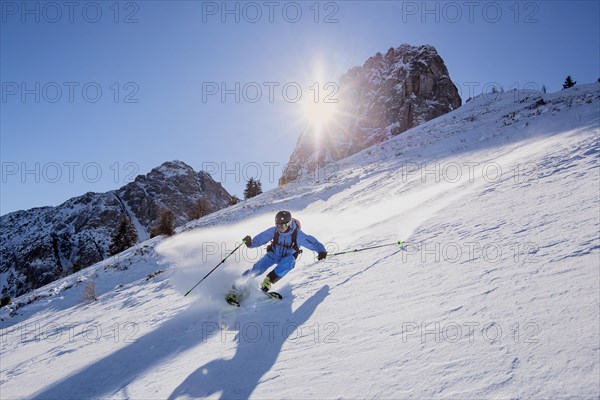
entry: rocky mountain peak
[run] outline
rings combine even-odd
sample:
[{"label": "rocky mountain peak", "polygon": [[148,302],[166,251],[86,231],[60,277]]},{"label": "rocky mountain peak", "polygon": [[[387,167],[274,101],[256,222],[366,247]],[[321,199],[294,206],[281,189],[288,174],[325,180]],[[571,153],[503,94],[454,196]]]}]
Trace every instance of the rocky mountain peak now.
[{"label": "rocky mountain peak", "polygon": [[385,55],[378,53],[368,59],[362,67],[354,67],[341,77],[339,83],[339,107],[337,120],[325,127],[318,133],[312,128],[306,129],[300,136],[296,147],[280,180],[280,185],[296,180],[304,174],[312,173],[319,165],[344,158],[402,132],[460,107],[461,101],[458,90],[451,80],[446,66],[434,47],[429,45],[415,46],[404,44],[396,48],[390,48]]},{"label": "rocky mountain peak", "polygon": [[19,295],[106,258],[113,233],[123,217],[129,220],[135,229],[140,241],[148,239],[150,232],[158,220],[161,210],[170,210],[174,215],[176,227],[188,222],[199,200],[205,200],[213,212],[230,205],[231,197],[221,185],[204,172],[195,172],[192,167],[181,161],[170,161],[152,169],[147,175],[140,175],[132,182],[116,190],[104,193],[89,193],[70,199],[56,207],[45,207],[15,212],[0,217],[0,289],[2,294]]},{"label": "rocky mountain peak", "polygon": [[196,174],[192,167],[187,164],[183,162],[178,160],[171,161],[165,162],[158,167],[152,169],[148,175],[149,176],[162,175],[166,177],[170,177],[183,175],[187,175]]}]

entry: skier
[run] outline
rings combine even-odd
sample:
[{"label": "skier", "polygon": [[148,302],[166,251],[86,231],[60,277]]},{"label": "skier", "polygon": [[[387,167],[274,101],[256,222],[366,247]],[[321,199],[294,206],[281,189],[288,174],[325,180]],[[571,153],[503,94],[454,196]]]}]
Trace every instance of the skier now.
[{"label": "skier", "polygon": [[[276,264],[275,268],[271,270],[261,283],[261,290],[268,292],[274,284],[286,275],[290,270],[294,268],[297,257],[301,252],[300,245],[318,253],[317,260],[323,260],[328,256],[324,245],[315,238],[302,232],[299,221],[293,218],[289,211],[279,211],[275,217],[275,226],[269,228],[252,238],[248,235],[243,240],[247,247],[254,248],[262,246],[272,239],[272,244],[267,246],[267,253],[249,269],[244,272],[242,276],[260,276],[270,267]],[[237,291],[234,284],[233,290],[227,297],[227,302],[239,306]]]}]

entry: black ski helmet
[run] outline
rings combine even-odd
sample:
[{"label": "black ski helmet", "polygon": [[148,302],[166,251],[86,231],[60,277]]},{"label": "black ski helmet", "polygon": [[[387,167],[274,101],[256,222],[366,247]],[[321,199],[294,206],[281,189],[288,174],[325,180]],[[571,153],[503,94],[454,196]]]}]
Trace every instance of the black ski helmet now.
[{"label": "black ski helmet", "polygon": [[281,224],[287,224],[292,221],[292,217],[291,212],[287,211],[280,211],[276,214],[275,219],[275,223],[276,225]]}]

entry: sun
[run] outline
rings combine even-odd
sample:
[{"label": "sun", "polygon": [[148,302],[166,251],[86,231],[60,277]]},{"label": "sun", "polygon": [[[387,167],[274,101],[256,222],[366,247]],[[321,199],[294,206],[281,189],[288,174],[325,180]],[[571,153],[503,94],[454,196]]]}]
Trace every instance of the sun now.
[{"label": "sun", "polygon": [[295,64],[302,69],[293,74],[300,77],[297,81],[302,88],[300,101],[294,103],[293,111],[294,115],[293,122],[293,127],[300,127],[301,131],[309,133],[319,142],[331,133],[336,132],[343,128],[343,124],[348,120],[341,104],[341,92],[338,84],[334,78],[337,70],[335,65],[327,65],[325,61],[329,58],[320,55],[319,51],[316,51],[312,61],[303,60]]},{"label": "sun", "polygon": [[335,121],[337,108],[335,103],[316,102],[311,98],[303,101],[302,104],[302,118],[306,126],[313,129],[318,133],[322,132],[326,128]]}]

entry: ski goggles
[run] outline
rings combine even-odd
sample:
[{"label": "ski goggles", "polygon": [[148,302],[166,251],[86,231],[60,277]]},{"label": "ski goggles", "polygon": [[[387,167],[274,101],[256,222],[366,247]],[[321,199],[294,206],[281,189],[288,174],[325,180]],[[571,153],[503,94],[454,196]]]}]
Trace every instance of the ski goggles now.
[{"label": "ski goggles", "polygon": [[278,223],[276,224],[276,228],[280,231],[284,231],[288,229],[291,225],[291,221],[287,223],[281,223],[283,224]]}]

